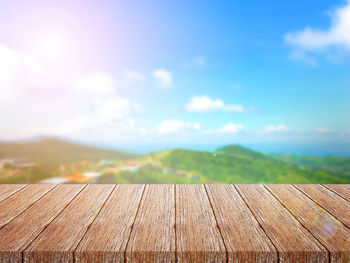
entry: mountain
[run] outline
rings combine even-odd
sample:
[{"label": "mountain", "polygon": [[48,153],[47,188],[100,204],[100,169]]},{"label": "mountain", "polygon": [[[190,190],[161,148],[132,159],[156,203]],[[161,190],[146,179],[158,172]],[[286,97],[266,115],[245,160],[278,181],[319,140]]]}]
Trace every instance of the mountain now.
[{"label": "mountain", "polygon": [[[291,184],[300,183],[350,183],[349,167],[349,158],[282,155],[268,155],[237,145],[228,145],[220,148],[213,152],[178,149],[171,149],[141,156],[134,154],[120,151],[108,150],[70,142],[55,138],[47,138],[29,142],[0,143],[0,183],[35,183],[50,178],[69,178],[70,182],[77,183],[92,182],[99,183],[185,183],[250,183],[254,184],[267,183],[287,183]],[[100,175],[95,179],[88,176],[95,173]],[[16,161],[10,162],[4,158],[17,158]]]},{"label": "mountain", "polygon": [[0,158],[14,158],[23,157],[27,158],[31,161],[45,167],[52,168],[57,167],[61,164],[69,164],[83,160],[94,161],[98,161],[102,159],[122,160],[136,158],[138,155],[130,153],[118,151],[102,149],[70,142],[54,138],[47,138],[30,142],[12,142],[0,143]]},{"label": "mountain", "polygon": [[241,158],[248,158],[254,160],[262,159],[265,160],[269,158],[265,155],[261,153],[244,147],[240,145],[228,145],[217,149],[215,152],[219,154],[223,154],[230,155],[234,157]]},{"label": "mountain", "polygon": [[345,177],[338,174],[320,170],[313,170],[305,168],[301,168],[294,164],[285,162],[265,155],[261,153],[236,145],[231,145],[220,148],[214,152],[196,151],[180,149],[176,149],[152,154],[152,158],[159,161],[163,165],[175,169],[185,170],[189,172],[197,174],[202,178],[221,183],[249,183],[253,184],[268,183],[284,183],[288,184],[295,183],[350,183],[350,177]]},{"label": "mountain", "polygon": [[321,170],[342,175],[350,178],[350,157],[326,156],[300,155],[293,154],[273,153],[269,153],[268,156],[283,161],[297,165],[300,167],[306,168],[314,170]]}]

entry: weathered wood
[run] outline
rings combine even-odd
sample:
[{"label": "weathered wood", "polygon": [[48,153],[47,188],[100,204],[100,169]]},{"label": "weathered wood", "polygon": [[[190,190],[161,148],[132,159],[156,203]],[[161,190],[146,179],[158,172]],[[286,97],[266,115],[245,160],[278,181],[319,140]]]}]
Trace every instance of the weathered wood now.
[{"label": "weathered wood", "polygon": [[87,230],[91,224],[115,186],[113,185],[87,185],[75,198],[47,227],[23,253],[24,262],[73,262],[73,253]]},{"label": "weathered wood", "polygon": [[75,261],[78,262],[124,262],[124,254],[131,230],[132,225],[134,222],[144,188],[144,185],[117,185],[113,192],[87,232],[75,252]]},{"label": "weathered wood", "polygon": [[242,199],[235,188],[231,185],[205,185],[217,221],[227,249],[228,259],[229,262],[277,262],[277,252],[270,240],[260,227],[257,221]]},{"label": "weathered wood", "polygon": [[2,184],[0,188],[0,202],[4,200],[13,194],[20,190],[26,186],[25,184]]},{"label": "weathered wood", "polygon": [[203,185],[176,185],[176,232],[177,262],[226,262],[226,250],[215,219],[207,194]]},{"label": "weathered wood", "polygon": [[0,229],[21,213],[52,189],[57,185],[45,185],[33,184],[35,185],[30,185],[18,191],[1,202],[0,207]]},{"label": "weathered wood", "polygon": [[18,216],[0,230],[0,262],[22,262],[22,252],[39,234],[65,207],[81,190],[85,185],[59,185],[44,196],[25,211]]},{"label": "weathered wood", "polygon": [[323,208],[348,227],[350,228],[350,203],[325,187],[321,185],[295,185],[297,188]]},{"label": "weathered wood", "polygon": [[235,185],[235,186],[262,227],[278,251],[280,262],[328,262],[328,252],[293,216],[290,212],[283,207],[278,200],[271,195],[264,187],[263,185]]},{"label": "weathered wood", "polygon": [[[350,262],[350,230],[305,195],[300,193],[300,191],[291,185],[266,185],[267,189],[300,221],[302,225],[310,231],[330,252],[330,262]],[[310,185],[309,188],[314,187]]]},{"label": "weathered wood", "polygon": [[328,184],[327,185],[323,185],[326,187],[339,195],[350,202],[350,186],[348,183],[347,185],[343,184],[337,184],[339,185],[331,184],[332,185]]},{"label": "weathered wood", "polygon": [[175,262],[175,231],[174,227],[175,221],[175,206],[174,185],[147,185],[144,192],[136,218],[135,222],[133,225],[129,241],[127,247],[125,255],[128,262]]},{"label": "weathered wood", "polygon": [[86,185],[0,185],[0,238],[0,262],[123,262],[127,261],[142,262],[230,262],[276,262],[276,253],[280,262],[350,262],[349,200],[349,185],[215,185]]}]

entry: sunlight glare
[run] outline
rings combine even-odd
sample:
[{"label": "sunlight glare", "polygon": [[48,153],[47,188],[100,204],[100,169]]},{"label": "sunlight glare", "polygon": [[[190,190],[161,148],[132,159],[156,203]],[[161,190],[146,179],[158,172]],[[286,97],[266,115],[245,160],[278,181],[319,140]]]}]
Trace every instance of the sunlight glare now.
[{"label": "sunlight glare", "polygon": [[64,45],[63,40],[56,36],[46,36],[40,40],[39,47],[40,50],[39,51],[44,57],[52,59],[56,59],[61,57],[64,53]]}]

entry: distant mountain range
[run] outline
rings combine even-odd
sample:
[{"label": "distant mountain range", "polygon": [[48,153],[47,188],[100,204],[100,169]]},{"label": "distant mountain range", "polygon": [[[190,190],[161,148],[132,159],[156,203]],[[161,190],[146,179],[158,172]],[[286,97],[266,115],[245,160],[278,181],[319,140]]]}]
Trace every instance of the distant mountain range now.
[{"label": "distant mountain range", "polygon": [[[65,141],[54,138],[46,138],[31,142],[9,143],[0,143],[0,159],[24,157],[38,165],[33,169],[29,169],[20,173],[0,168],[0,183],[36,182],[46,178],[60,176],[59,167],[70,165],[83,161],[89,162],[89,169],[101,169],[97,164],[104,160],[112,160],[115,166],[105,179],[96,182],[111,183],[250,183],[254,184],[267,183],[350,183],[350,158],[340,157],[319,157],[307,155],[275,154],[265,154],[237,145],[229,145],[218,149],[212,152],[180,149],[174,149],[141,155],[121,151],[107,150]],[[141,163],[140,169],[133,171],[124,171],[117,166],[130,161]],[[79,171],[83,171],[82,167]]]},{"label": "distant mountain range", "polygon": [[64,163],[71,163],[83,160],[94,161],[98,161],[102,159],[111,159],[116,160],[137,158],[138,155],[131,153],[121,151],[109,150],[99,148],[80,144],[61,140],[56,138],[45,138],[32,141],[14,142],[4,142],[0,143],[0,158],[6,158],[25,157],[43,166],[52,168]]}]

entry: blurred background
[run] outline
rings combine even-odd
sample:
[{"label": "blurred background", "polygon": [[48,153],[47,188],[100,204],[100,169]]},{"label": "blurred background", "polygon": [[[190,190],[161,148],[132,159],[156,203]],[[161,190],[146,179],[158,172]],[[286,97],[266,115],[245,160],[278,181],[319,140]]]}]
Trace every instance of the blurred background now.
[{"label": "blurred background", "polygon": [[74,1],[0,0],[0,183],[32,183],[36,182],[57,183],[350,183],[350,0],[279,1],[275,0],[259,1],[146,1],[78,0]]}]

